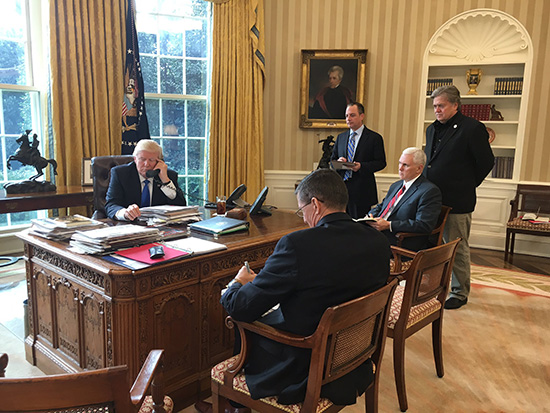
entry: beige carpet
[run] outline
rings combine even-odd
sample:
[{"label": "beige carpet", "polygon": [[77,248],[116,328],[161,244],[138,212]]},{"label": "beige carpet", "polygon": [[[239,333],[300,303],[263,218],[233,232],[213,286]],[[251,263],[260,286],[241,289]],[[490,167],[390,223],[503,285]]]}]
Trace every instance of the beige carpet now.
[{"label": "beige carpet", "polygon": [[[472,266],[472,289],[468,304],[460,309],[445,312],[444,323],[444,353],[445,375],[441,380],[436,374],[431,342],[431,328],[425,328],[408,339],[406,349],[406,378],[409,413],[445,412],[454,413],[485,412],[489,413],[550,412],[550,277],[513,271],[477,266]],[[383,362],[379,398],[379,412],[399,412],[393,372],[392,340],[388,339]],[[364,399],[360,398],[357,404],[343,409],[347,413],[364,413]],[[191,406],[183,410],[184,413],[195,413],[195,409]]]},{"label": "beige carpet", "polygon": [[[406,355],[407,361],[406,370],[407,390],[410,413],[439,412],[550,412],[550,277],[513,271],[477,266],[472,266],[472,290],[468,305],[460,309],[445,312],[444,331],[444,352],[445,376],[441,379],[437,377],[433,360],[430,329],[426,328],[407,340]],[[11,358],[7,376],[33,376],[41,373],[24,361],[23,341],[4,327],[0,325],[0,351],[9,351]],[[392,340],[388,338],[382,369],[380,392],[380,412],[399,412],[393,374],[392,351]],[[19,262],[8,271],[18,268],[19,274],[8,280],[7,271],[0,270],[0,281],[16,282],[22,279],[23,263]],[[347,413],[365,412],[362,397],[357,404],[343,409]],[[6,302],[6,295],[13,295],[13,288],[3,290],[0,285],[0,307]],[[188,413],[196,412],[192,406],[182,411]],[[6,307],[1,312],[6,314]]]}]

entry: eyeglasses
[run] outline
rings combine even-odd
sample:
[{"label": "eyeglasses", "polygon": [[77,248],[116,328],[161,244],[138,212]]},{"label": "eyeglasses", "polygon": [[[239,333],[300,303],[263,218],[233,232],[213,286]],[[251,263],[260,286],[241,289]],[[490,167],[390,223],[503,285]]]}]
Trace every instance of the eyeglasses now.
[{"label": "eyeglasses", "polygon": [[296,209],[295,213],[298,217],[303,218],[304,216],[304,214],[303,209],[310,204],[311,204],[312,201],[310,200],[309,202],[297,210]]}]

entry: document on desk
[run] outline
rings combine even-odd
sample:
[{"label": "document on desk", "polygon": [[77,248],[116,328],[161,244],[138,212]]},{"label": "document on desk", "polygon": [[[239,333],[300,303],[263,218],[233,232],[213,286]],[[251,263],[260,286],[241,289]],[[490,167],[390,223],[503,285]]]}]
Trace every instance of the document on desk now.
[{"label": "document on desk", "polygon": [[249,224],[247,221],[230,218],[223,216],[218,216],[205,220],[189,224],[190,229],[215,235],[221,235],[230,233],[241,230],[246,230],[249,228]]},{"label": "document on desk", "polygon": [[182,239],[174,240],[165,242],[164,246],[165,245],[172,248],[185,250],[190,251],[195,255],[200,255],[212,252],[219,251],[227,249],[227,245],[216,242],[205,240],[195,237],[189,237]]},{"label": "document on desk", "polygon": [[[121,256],[150,265],[162,263],[173,260],[184,258],[192,255],[191,251],[180,249],[176,249],[160,243],[151,243],[136,247],[118,251],[114,254]],[[164,247],[164,256],[157,258],[151,258],[149,249],[154,246],[159,246],[159,245]]]}]

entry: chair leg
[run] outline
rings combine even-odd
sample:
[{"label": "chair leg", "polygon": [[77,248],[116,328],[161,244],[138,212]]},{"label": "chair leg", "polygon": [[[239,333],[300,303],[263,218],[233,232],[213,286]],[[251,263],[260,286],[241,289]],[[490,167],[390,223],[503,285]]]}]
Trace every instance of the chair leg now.
[{"label": "chair leg", "polygon": [[393,349],[394,373],[398,398],[399,402],[400,409],[403,413],[408,409],[408,405],[407,401],[405,381],[405,339],[403,335],[399,334],[399,335],[394,336]]},{"label": "chair leg", "polygon": [[509,262],[512,263],[513,263],[513,258],[515,243],[515,237],[516,233],[512,231],[511,236],[511,241],[509,257]]},{"label": "chair leg", "polygon": [[510,239],[510,235],[511,235],[509,230],[506,231],[505,250],[504,261],[507,262],[509,257]]},{"label": "chair leg", "polygon": [[442,318],[440,317],[432,323],[432,341],[436,370],[438,377],[442,378],[444,375],[443,354],[442,343]]},{"label": "chair leg", "polygon": [[224,399],[218,396],[220,395],[217,394],[212,394],[211,401],[212,399],[212,412],[215,413],[224,413],[224,408],[225,402],[224,404]]},{"label": "chair leg", "polygon": [[224,413],[224,405],[225,405],[223,397],[220,396],[218,386],[220,385],[212,380],[211,387],[212,392],[211,394],[212,408],[212,412],[215,413]]},{"label": "chair leg", "polygon": [[364,395],[365,399],[365,413],[378,413],[378,395],[379,383],[378,376],[376,376],[373,383],[367,388]]}]

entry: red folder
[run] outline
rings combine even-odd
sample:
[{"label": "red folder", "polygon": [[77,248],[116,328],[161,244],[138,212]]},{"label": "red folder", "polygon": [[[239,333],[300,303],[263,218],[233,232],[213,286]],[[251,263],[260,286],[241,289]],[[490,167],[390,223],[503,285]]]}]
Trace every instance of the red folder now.
[{"label": "red folder", "polygon": [[[159,243],[150,243],[141,246],[119,251],[116,252],[116,254],[128,258],[144,263],[152,265],[164,262],[191,255],[191,252],[175,249]],[[165,255],[163,257],[156,259],[151,259],[149,249],[154,246],[159,246],[157,245],[162,245],[164,250]]]}]

